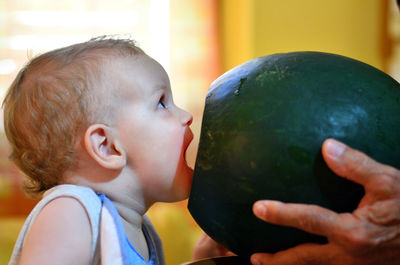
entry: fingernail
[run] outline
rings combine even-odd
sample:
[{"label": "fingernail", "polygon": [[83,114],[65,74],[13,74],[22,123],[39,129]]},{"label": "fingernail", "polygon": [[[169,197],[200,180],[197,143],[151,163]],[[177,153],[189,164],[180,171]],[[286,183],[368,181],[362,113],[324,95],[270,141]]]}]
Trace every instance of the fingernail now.
[{"label": "fingernail", "polygon": [[327,143],[326,145],[327,149],[327,154],[334,158],[336,158],[340,157],[343,153],[345,149],[346,146],[342,143],[333,139],[330,139]]},{"label": "fingernail", "polygon": [[267,208],[261,203],[257,203],[255,206],[255,212],[256,212],[258,216],[262,216],[262,217],[266,216],[267,212]]},{"label": "fingernail", "polygon": [[255,258],[251,258],[251,263],[254,265],[261,265],[260,261],[259,260]]}]

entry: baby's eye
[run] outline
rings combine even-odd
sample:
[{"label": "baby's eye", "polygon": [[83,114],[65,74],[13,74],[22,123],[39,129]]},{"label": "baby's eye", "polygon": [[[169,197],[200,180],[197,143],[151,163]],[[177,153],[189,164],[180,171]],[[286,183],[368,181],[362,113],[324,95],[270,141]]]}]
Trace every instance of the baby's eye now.
[{"label": "baby's eye", "polygon": [[161,98],[158,103],[158,106],[156,107],[160,108],[164,108],[165,110],[166,107],[164,103],[163,102],[163,98]]}]

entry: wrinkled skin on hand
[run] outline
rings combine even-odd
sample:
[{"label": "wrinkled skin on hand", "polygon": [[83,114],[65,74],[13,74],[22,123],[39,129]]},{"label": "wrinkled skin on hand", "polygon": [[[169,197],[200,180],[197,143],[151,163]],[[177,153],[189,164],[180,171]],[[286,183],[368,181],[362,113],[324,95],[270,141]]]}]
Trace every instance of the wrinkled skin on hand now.
[{"label": "wrinkled skin on hand", "polygon": [[355,265],[400,265],[400,171],[392,167],[378,163],[362,153],[332,139],[328,139],[324,143],[322,149],[323,156],[329,167],[338,175],[363,185],[365,190],[365,194],[356,210],[351,213],[345,213],[339,214],[324,208],[312,205],[283,203],[275,201],[259,201],[254,204],[253,210],[256,216],[265,221],[271,223],[294,227],[311,233],[327,237],[328,243],[323,245],[315,244],[304,244],[274,254],[258,253],[252,255],[251,260],[253,264],[278,265],[300,264]]}]

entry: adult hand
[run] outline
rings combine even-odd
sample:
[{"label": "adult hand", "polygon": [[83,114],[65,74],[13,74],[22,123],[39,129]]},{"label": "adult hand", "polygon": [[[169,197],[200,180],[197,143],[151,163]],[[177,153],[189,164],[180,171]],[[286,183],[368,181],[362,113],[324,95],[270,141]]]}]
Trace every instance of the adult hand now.
[{"label": "adult hand", "polygon": [[351,213],[345,213],[339,214],[330,210],[314,205],[283,203],[275,201],[259,201],[254,204],[253,210],[256,216],[265,221],[271,223],[294,227],[318,235],[325,236],[328,240],[328,244],[304,244],[274,254],[258,253],[251,256],[252,263],[256,265],[322,264],[335,265],[359,264],[366,265],[396,265],[400,264],[400,171],[392,167],[378,163],[362,153],[332,139],[328,139],[323,143],[322,152],[325,160],[329,167],[337,174],[341,176],[364,186],[365,194],[356,210]]}]

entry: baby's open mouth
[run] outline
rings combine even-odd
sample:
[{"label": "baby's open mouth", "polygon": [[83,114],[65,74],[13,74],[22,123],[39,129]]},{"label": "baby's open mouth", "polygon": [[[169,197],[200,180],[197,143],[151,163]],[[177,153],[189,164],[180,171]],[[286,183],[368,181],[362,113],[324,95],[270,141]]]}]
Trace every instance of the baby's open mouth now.
[{"label": "baby's open mouth", "polygon": [[193,133],[190,128],[189,126],[188,126],[185,131],[184,140],[184,150],[186,151],[187,149],[194,137]]}]

